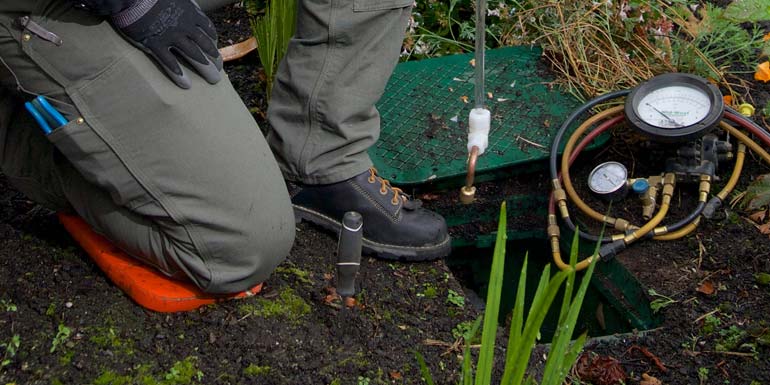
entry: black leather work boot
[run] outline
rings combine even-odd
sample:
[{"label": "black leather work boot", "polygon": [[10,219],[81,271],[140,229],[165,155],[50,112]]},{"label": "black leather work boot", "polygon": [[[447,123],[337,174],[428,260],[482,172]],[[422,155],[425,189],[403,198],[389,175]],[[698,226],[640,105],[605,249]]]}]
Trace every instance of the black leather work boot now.
[{"label": "black leather work boot", "polygon": [[298,221],[303,219],[339,233],[344,212],[355,211],[363,215],[363,252],[380,258],[409,261],[422,261],[435,259],[447,256],[452,248],[445,221],[440,215],[421,207],[422,203],[418,200],[412,200],[399,189],[391,186],[389,182],[376,175],[376,171],[373,167],[370,170],[344,181],[326,185],[291,185],[290,189],[295,215]]}]

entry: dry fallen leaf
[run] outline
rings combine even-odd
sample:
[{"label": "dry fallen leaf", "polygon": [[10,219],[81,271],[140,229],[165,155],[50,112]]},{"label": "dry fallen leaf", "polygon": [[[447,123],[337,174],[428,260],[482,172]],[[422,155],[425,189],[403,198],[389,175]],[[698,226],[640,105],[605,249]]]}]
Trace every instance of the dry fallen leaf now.
[{"label": "dry fallen leaf", "polygon": [[749,215],[749,218],[755,222],[760,223],[764,222],[764,218],[765,219],[767,214],[767,210],[761,210]]},{"label": "dry fallen leaf", "polygon": [[642,374],[642,379],[639,383],[639,385],[662,385],[662,382],[658,379],[645,373]]},{"label": "dry fallen leaf", "polygon": [[763,41],[770,41],[770,33],[767,34],[763,37]]},{"label": "dry fallen leaf", "polygon": [[469,104],[469,100],[468,96],[463,95],[463,96],[460,97],[460,98],[463,102],[467,104],[468,102]]},{"label": "dry fallen leaf", "polygon": [[706,280],[695,290],[706,295],[711,295],[716,291],[712,282],[708,280]]},{"label": "dry fallen leaf", "polygon": [[589,353],[583,353],[579,358],[576,364],[577,372],[581,380],[590,382],[596,385],[615,385],[625,383],[626,379],[626,373],[618,360],[610,356],[596,355]]},{"label": "dry fallen leaf", "polygon": [[770,61],[766,61],[757,66],[757,69],[754,75],[754,79],[760,81],[766,82],[770,81]]},{"label": "dry fallen leaf", "polygon": [[764,224],[756,226],[760,233],[766,235],[770,234],[770,222]]},{"label": "dry fallen leaf", "polygon": [[470,63],[471,66],[475,67],[476,63],[475,64],[475,59],[471,59],[469,63]]},{"label": "dry fallen leaf", "polygon": [[732,96],[730,95],[724,95],[723,98],[724,104],[730,106],[732,106]]},{"label": "dry fallen leaf", "polygon": [[487,95],[489,99],[493,99],[493,93],[491,92],[487,92]]},{"label": "dry fallen leaf", "polygon": [[389,374],[392,380],[398,380],[402,379],[403,376],[397,371],[391,371]]}]

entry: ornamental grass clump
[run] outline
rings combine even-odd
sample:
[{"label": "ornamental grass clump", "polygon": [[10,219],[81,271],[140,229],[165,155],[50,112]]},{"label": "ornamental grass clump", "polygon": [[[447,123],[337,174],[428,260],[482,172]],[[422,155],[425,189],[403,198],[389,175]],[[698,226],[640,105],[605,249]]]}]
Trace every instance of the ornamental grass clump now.
[{"label": "ornamental grass clump", "polygon": [[559,1],[512,0],[518,12],[513,35],[521,37],[519,44],[530,43],[542,45],[554,69],[561,75],[558,81],[579,99],[587,99],[614,90],[633,87],[655,75],[671,72],[686,72],[701,76],[721,85],[734,97],[746,95],[749,85],[744,78],[746,74],[753,72],[760,59],[770,54],[770,43],[763,41],[763,34],[756,22],[761,19],[770,21],[770,16],[752,10],[766,10],[766,0],[747,0],[735,2],[724,8],[693,1],[636,0],[632,1]]},{"label": "ornamental grass clump", "polygon": [[246,0],[245,4],[250,17],[252,32],[257,41],[257,50],[265,75],[267,96],[271,95],[275,74],[280,62],[287,50],[289,41],[293,35],[296,21],[297,1],[286,1]]},{"label": "ornamental grass clump", "polygon": [[[532,384],[537,382],[533,377],[525,377],[531,355],[544,320],[559,291],[564,290],[557,329],[553,337],[540,384],[555,385],[562,384],[583,348],[587,336],[584,332],[573,341],[572,338],[580,309],[595,267],[595,262],[589,266],[574,297],[573,292],[577,273],[574,268],[558,272],[551,277],[550,263],[543,270],[532,302],[524,319],[527,269],[527,255],[520,274],[507,345],[504,370],[500,384]],[[476,321],[465,339],[466,343],[463,355],[461,385],[491,385],[495,358],[494,353],[503,280],[505,256],[506,234],[506,205],[502,203],[496,242],[494,252],[485,312],[483,316],[483,323],[480,350],[474,373],[470,342],[475,337],[481,322],[481,318]],[[423,378],[428,385],[433,384],[432,377],[421,355],[416,353]],[[578,247],[577,232],[573,239],[570,257],[570,265],[574,267],[577,261]]]}]

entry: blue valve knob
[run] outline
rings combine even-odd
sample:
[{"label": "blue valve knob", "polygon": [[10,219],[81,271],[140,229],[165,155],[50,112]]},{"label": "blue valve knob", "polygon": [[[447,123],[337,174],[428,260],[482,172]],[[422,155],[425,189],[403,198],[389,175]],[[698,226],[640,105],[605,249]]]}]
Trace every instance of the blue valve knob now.
[{"label": "blue valve knob", "polygon": [[631,186],[632,191],[637,194],[642,194],[646,192],[649,188],[650,187],[649,182],[645,179],[636,179]]}]

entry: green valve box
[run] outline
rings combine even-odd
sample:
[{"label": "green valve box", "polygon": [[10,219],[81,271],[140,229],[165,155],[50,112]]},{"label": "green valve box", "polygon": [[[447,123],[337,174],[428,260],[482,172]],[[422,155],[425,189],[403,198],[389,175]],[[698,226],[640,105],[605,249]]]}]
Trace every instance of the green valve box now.
[{"label": "green valve box", "polygon": [[[397,66],[381,100],[377,105],[382,117],[381,138],[370,151],[370,156],[382,176],[401,186],[415,185],[430,181],[444,181],[455,178],[464,178],[466,173],[468,116],[474,105],[474,76],[473,55],[466,54],[402,63]],[[553,77],[545,67],[539,48],[519,46],[486,51],[486,94],[485,104],[492,116],[488,150],[478,159],[477,174],[529,163],[547,160],[552,137],[564,119],[581,104],[578,100],[553,86]],[[601,144],[601,140],[596,140],[593,147]]]}]

